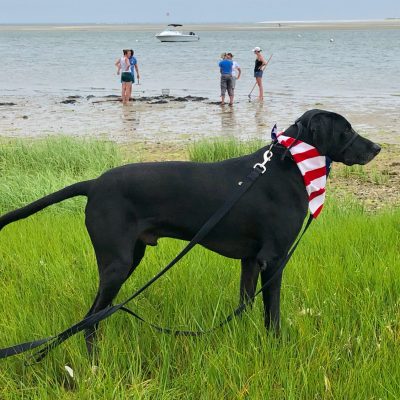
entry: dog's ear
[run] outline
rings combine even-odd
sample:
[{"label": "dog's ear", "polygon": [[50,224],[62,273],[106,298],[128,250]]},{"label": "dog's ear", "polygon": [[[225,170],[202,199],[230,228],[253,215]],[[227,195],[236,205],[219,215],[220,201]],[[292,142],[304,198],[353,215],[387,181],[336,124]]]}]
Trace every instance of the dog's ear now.
[{"label": "dog's ear", "polygon": [[332,136],[334,129],[335,118],[333,114],[328,112],[321,112],[310,119],[308,126],[308,133],[311,141],[313,145],[317,148],[321,155],[326,155],[328,151],[332,141]]}]

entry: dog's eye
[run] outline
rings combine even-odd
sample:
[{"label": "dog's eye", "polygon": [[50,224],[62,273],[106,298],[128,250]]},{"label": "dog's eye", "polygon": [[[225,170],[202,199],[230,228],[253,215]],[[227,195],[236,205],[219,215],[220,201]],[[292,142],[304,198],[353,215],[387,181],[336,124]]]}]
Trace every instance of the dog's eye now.
[{"label": "dog's eye", "polygon": [[352,129],[351,125],[347,125],[342,133],[342,137],[344,137],[348,136],[352,134]]}]

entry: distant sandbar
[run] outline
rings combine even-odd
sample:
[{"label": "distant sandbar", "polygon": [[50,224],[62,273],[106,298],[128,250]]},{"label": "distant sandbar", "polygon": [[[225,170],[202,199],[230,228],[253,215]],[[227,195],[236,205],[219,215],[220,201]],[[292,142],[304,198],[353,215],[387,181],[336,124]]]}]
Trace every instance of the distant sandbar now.
[{"label": "distant sandbar", "polygon": [[[199,24],[185,24],[183,28],[186,30],[201,31],[225,31],[256,30],[260,31],[267,30],[298,30],[351,29],[400,29],[400,18],[389,18],[384,20],[358,20],[336,21],[269,21],[253,23],[233,23],[229,24],[225,23]],[[145,31],[156,32],[163,28],[166,24],[161,23],[159,24],[25,24],[0,24],[0,31]]]}]

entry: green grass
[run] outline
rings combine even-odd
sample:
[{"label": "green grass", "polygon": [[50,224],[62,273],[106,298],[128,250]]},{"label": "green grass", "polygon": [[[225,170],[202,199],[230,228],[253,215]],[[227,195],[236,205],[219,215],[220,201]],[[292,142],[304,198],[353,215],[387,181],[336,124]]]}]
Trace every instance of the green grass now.
[{"label": "green grass", "polygon": [[225,159],[237,157],[252,153],[266,145],[262,140],[240,141],[234,138],[225,139],[224,137],[219,139],[211,140],[201,140],[188,147],[189,158],[191,161],[200,162],[212,162],[221,161]]},{"label": "green grass", "polygon": [[[109,168],[120,165],[122,161],[117,145],[105,141],[80,139],[68,137],[50,137],[45,139],[32,141],[12,140],[1,140],[0,145],[0,211],[20,207],[25,204],[77,181],[94,178]],[[61,209],[81,209],[82,202],[72,200],[60,205]]]},{"label": "green grass", "polygon": [[[260,298],[252,311],[223,329],[201,338],[164,336],[124,314],[116,314],[101,324],[100,365],[96,376],[91,373],[82,335],[72,338],[53,352],[40,364],[25,367],[23,355],[0,361],[0,399],[280,399],[400,399],[400,287],[399,272],[400,210],[388,209],[372,215],[352,201],[343,203],[331,197],[322,215],[311,227],[286,269],[283,280],[282,301],[282,336],[278,339],[264,332]],[[0,347],[47,336],[59,332],[80,319],[91,305],[97,287],[97,268],[92,248],[84,226],[83,208],[78,203],[67,209],[59,205],[8,226],[0,232]],[[197,247],[176,266],[131,305],[133,309],[155,323],[178,328],[209,328],[237,306],[240,264]],[[67,150],[60,153],[69,160],[52,175],[47,172],[52,156],[44,151],[29,168],[19,168],[11,147],[20,155],[22,142],[2,147],[1,171],[0,214],[19,205],[20,198],[9,198],[3,184],[24,173],[30,177],[13,188],[26,193],[30,201],[44,181],[39,177],[46,174],[49,186],[59,188],[58,173],[68,182],[94,176],[119,161],[118,149],[109,144],[75,142],[84,156],[73,159]],[[123,300],[161,269],[184,246],[183,242],[163,239],[156,248],[149,248],[142,263],[123,288],[117,299]],[[33,160],[39,144],[32,143],[23,158]],[[74,369],[75,379],[69,379],[64,369],[66,363]],[[54,155],[51,140],[46,143],[50,153]],[[98,153],[83,150],[97,146]]]},{"label": "green grass", "polygon": [[345,166],[338,170],[334,171],[332,175],[335,177],[350,178],[356,178],[362,182],[370,182],[376,185],[383,185],[388,183],[389,179],[389,172],[387,169],[379,170],[375,168],[368,170],[360,165],[356,165],[352,166]]}]

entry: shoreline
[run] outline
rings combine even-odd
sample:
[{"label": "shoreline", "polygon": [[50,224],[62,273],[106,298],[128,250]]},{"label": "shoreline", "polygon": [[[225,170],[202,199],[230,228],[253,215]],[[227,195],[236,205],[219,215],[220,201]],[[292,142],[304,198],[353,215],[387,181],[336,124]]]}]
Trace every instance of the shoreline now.
[{"label": "shoreline", "polygon": [[0,100],[0,137],[32,138],[55,134],[84,137],[107,138],[118,143],[140,142],[144,141],[176,143],[207,138],[224,137],[233,137],[246,140],[269,138],[271,128],[276,122],[279,129],[284,129],[307,110],[317,108],[336,112],[346,117],[356,130],[373,140],[395,144],[400,144],[400,135],[397,129],[400,119],[395,105],[384,110],[371,104],[364,106],[338,101],[329,97],[315,99],[311,97],[296,102],[290,97],[269,93],[262,104],[255,100],[250,102],[246,96],[238,95],[233,107],[220,106],[218,98],[198,96],[172,92],[173,96],[166,96],[143,93],[137,93],[132,101],[126,106],[122,106],[119,95],[115,94],[103,95],[78,93],[74,95],[40,97],[18,96],[7,96]]},{"label": "shoreline", "polygon": [[[398,171],[400,156],[400,144],[393,145],[380,142],[382,149],[380,154],[366,166],[356,165],[349,167],[335,161],[330,175],[328,192],[330,197],[336,198],[345,201],[349,197],[355,200],[368,212],[376,212],[385,208],[394,209],[400,206],[400,175]],[[130,163],[147,162],[190,161],[190,150],[196,146],[196,141],[183,140],[179,142],[171,142],[161,141],[155,142],[143,140],[121,143],[115,143],[114,145],[120,155],[121,161],[119,165],[125,165]],[[5,147],[23,144],[28,149],[43,140],[48,143],[47,147],[50,153],[53,140],[55,136],[22,138],[0,137],[0,144]],[[231,144],[231,138],[219,137],[200,140],[200,145],[203,146],[207,143],[211,144],[216,141],[223,143],[227,141]],[[109,142],[107,138],[93,138],[89,140]],[[238,147],[243,140],[238,140],[234,142]],[[79,146],[86,146],[83,140]]]},{"label": "shoreline", "polygon": [[[362,20],[340,21],[271,21],[248,23],[190,23],[184,24],[184,30],[203,31],[268,31],[291,30],[332,30],[355,29],[400,29],[400,18],[388,19],[381,20]],[[113,24],[94,23],[68,24],[0,24],[0,32],[13,31],[113,31],[127,31],[156,32],[164,28],[167,23],[159,23],[141,24],[135,23]]]}]

